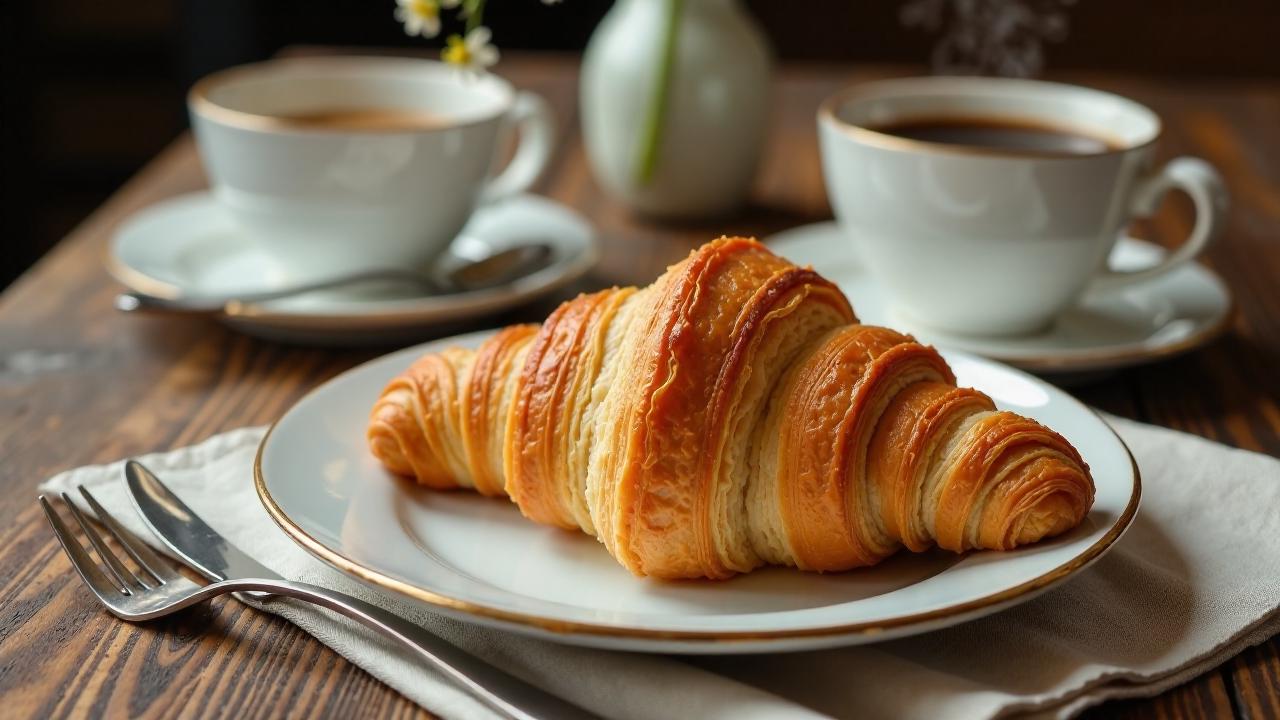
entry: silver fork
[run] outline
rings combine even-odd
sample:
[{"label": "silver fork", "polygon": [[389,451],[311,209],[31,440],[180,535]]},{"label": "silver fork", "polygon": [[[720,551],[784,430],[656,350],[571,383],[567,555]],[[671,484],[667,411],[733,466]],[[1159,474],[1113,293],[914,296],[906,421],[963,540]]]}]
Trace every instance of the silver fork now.
[{"label": "silver fork", "polygon": [[103,563],[101,568],[43,495],[38,499],[56,535],[85,584],[111,613],[126,621],[143,621],[163,617],[221,595],[239,592],[262,592],[293,598],[333,610],[377,630],[398,641],[441,674],[503,716],[517,719],[594,717],[582,709],[525,682],[469,654],[392,613],[348,595],[316,586],[284,580],[258,579],[231,579],[202,586],[177,572],[172,565],[118,523],[82,485],[79,491],[98,519],[140,571],[131,570],[126,561],[111,550],[99,532],[65,492],[60,496]]}]

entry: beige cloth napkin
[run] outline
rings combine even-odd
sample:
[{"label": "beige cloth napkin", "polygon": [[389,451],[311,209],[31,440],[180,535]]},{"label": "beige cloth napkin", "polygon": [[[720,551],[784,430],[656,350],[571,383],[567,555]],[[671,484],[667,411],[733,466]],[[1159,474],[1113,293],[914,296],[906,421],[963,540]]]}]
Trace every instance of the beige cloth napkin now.
[{"label": "beige cloth napkin", "polygon": [[[1016,608],[950,629],[876,645],[808,653],[693,659],[576,648],[472,626],[433,615],[406,601],[370,590],[318,561],[293,544],[267,517],[252,488],[251,463],[262,428],[245,429],[214,437],[200,445],[142,458],[193,508],[242,549],[289,578],[313,582],[363,597],[408,617],[478,655],[601,715],[622,718],[796,718],[829,716],[855,718],[976,718],[1021,713],[1065,718],[1105,699],[1153,695],[1201,674],[1280,630],[1280,461],[1172,431],[1111,418],[1143,468],[1144,496],[1135,524],[1109,555],[1066,585]],[[438,678],[404,652],[346,620],[292,601],[271,601],[264,608],[289,619],[356,664],[431,711],[448,718],[487,718],[489,711]],[[82,482],[137,533],[150,539],[127,500],[120,463],[69,470],[43,483],[44,491],[69,489]]]}]

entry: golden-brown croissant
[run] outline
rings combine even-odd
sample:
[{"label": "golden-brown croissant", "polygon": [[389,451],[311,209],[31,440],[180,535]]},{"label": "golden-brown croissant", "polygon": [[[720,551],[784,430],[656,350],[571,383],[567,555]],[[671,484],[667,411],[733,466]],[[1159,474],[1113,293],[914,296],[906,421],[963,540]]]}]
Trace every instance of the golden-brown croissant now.
[{"label": "golden-brown croissant", "polygon": [[956,388],[951,370],[936,351],[890,329],[860,325],[842,292],[814,272],[780,259],[754,240],[723,238],[699,248],[645,289],[614,288],[564,302],[542,326],[509,326],[473,350],[455,348],[422,357],[388,385],[373,409],[367,435],[372,452],[388,469],[433,488],[473,488],[485,495],[508,496],[529,519],[592,534],[632,573],[667,578],[724,578],[766,564],[793,565],[806,570],[837,571],[877,563],[899,548],[1008,549],[1064,532],[1082,522],[1095,493],[1087,465],[1066,439],[1031,420],[1000,410],[980,391]]}]

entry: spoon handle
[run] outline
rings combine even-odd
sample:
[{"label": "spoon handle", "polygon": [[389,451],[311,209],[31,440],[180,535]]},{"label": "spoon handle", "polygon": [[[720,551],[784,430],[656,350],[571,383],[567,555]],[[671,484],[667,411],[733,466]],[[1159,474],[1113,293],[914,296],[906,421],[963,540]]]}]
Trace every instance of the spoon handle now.
[{"label": "spoon handle", "polygon": [[202,296],[196,295],[168,298],[137,292],[124,292],[115,297],[115,306],[119,311],[197,314],[216,314],[232,312],[236,306],[284,298],[320,290],[342,287],[361,282],[377,280],[408,283],[428,291],[434,291],[438,288],[429,278],[414,272],[397,270],[378,270],[347,275],[340,277],[298,284],[278,289],[241,293],[231,296]]},{"label": "spoon handle", "polygon": [[189,298],[171,299],[135,292],[124,292],[117,295],[114,300],[114,307],[121,312],[152,313],[170,313],[204,315],[212,315],[224,312],[228,302],[215,299],[205,301]]}]

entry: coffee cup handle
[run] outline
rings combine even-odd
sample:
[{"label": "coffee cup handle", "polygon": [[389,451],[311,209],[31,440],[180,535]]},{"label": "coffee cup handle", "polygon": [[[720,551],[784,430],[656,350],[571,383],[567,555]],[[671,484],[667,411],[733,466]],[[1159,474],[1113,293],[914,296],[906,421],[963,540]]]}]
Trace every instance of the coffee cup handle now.
[{"label": "coffee cup handle", "polygon": [[1162,276],[1192,260],[1202,252],[1220,235],[1225,223],[1228,204],[1228,194],[1222,179],[1213,166],[1201,159],[1192,157],[1179,157],[1167,163],[1154,175],[1139,182],[1130,204],[1130,217],[1147,217],[1154,214],[1165,194],[1172,190],[1181,190],[1189,196],[1195,208],[1195,221],[1187,241],[1158,264],[1148,268],[1131,271],[1123,271],[1105,268],[1089,288],[1094,291],[1113,291]]},{"label": "coffee cup handle", "polygon": [[519,133],[518,145],[514,156],[500,173],[488,181],[481,194],[481,203],[490,203],[526,191],[537,181],[548,164],[555,139],[555,125],[553,113],[546,101],[536,94],[521,91],[517,93],[507,119]]}]

